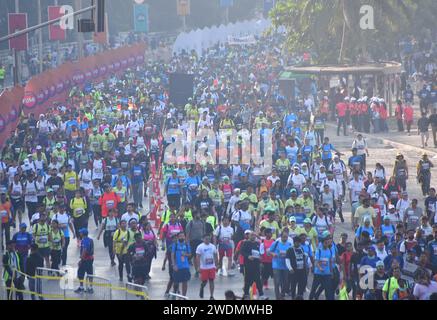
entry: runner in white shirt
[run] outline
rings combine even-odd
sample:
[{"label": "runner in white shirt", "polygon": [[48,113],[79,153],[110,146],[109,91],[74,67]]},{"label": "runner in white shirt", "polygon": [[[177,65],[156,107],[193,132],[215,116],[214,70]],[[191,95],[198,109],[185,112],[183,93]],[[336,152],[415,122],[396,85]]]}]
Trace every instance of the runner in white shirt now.
[{"label": "runner in white shirt", "polygon": [[210,235],[204,235],[204,242],[196,248],[196,263],[200,272],[201,285],[199,295],[200,298],[203,298],[204,294],[204,289],[209,281],[210,296],[210,300],[214,300],[214,282],[216,274],[216,267],[218,263],[217,252],[216,246],[210,243],[211,239]]},{"label": "runner in white shirt", "polygon": [[291,185],[296,189],[300,191],[301,191],[303,186],[306,184],[306,180],[305,176],[301,174],[299,169],[298,167],[294,167],[294,172],[292,172],[288,178],[287,183],[287,185]]},{"label": "runner in white shirt", "polygon": [[234,233],[234,229],[230,226],[229,217],[224,217],[221,225],[217,227],[214,233],[214,243],[218,246],[219,256],[219,269],[218,273],[223,275],[223,259],[226,255],[228,263],[226,270],[229,276],[233,274],[231,270],[232,266],[232,261],[234,244],[232,240]]},{"label": "runner in white shirt", "polygon": [[405,210],[410,207],[411,203],[411,202],[408,198],[408,193],[405,191],[402,192],[402,197],[396,204],[396,211],[397,211],[402,222],[403,222],[404,214],[405,214]]},{"label": "runner in white shirt", "polygon": [[83,188],[84,188],[85,192],[89,195],[90,190],[93,188],[92,180],[93,176],[93,172],[90,164],[87,164],[87,168],[83,168],[79,173],[80,187]]},{"label": "runner in white shirt", "polygon": [[354,179],[349,182],[350,202],[352,204],[359,202],[359,196],[364,187],[365,187],[363,182],[360,178],[359,180],[359,173],[355,172],[354,175]]}]

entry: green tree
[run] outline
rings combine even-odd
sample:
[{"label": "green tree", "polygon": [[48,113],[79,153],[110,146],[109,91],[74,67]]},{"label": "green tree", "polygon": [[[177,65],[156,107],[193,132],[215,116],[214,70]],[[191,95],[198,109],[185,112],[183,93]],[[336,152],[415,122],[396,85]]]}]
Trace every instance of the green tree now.
[{"label": "green tree", "polygon": [[[285,26],[287,33],[287,42],[289,49],[294,51],[311,50],[317,53],[317,62],[326,63],[353,61],[366,59],[370,56],[380,56],[381,52],[393,52],[397,39],[402,31],[410,31],[411,21],[418,7],[416,1],[408,0],[309,0],[302,1],[287,0],[280,0],[272,11],[271,16],[274,26]],[[360,8],[364,5],[370,5],[374,8],[375,20],[375,30],[361,30],[360,25]]]}]

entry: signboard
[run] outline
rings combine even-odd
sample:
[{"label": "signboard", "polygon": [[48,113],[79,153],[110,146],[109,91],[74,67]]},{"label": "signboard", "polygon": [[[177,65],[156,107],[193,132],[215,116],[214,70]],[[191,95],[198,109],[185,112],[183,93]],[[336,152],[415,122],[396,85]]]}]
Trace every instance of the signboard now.
[{"label": "signboard", "polygon": [[190,0],[176,0],[177,2],[177,14],[180,16],[186,16],[190,15]]},{"label": "signboard", "polygon": [[149,8],[147,4],[137,4],[135,5],[134,6],[134,28],[135,32],[137,32],[148,33],[149,29]]},{"label": "signboard", "polygon": [[[66,38],[66,31],[61,28],[60,26],[60,22],[56,22],[56,23],[49,26],[49,39],[52,41],[64,41]],[[61,7],[59,6],[49,6],[48,9],[48,21],[53,20],[62,16],[64,15],[61,12]]]},{"label": "signboard", "polygon": [[[27,28],[27,13],[8,13],[8,33],[11,34]],[[28,49],[28,38],[27,34],[25,34],[20,36],[9,39],[9,47],[11,50],[14,49],[18,51],[24,51]]]},{"label": "signboard", "polygon": [[254,35],[251,35],[242,37],[230,36],[232,35],[228,36],[228,44],[231,45],[252,45],[257,43],[256,39],[255,39]]},{"label": "signboard", "polygon": [[220,0],[220,7],[224,8],[228,8],[233,6],[234,4],[234,0]]}]

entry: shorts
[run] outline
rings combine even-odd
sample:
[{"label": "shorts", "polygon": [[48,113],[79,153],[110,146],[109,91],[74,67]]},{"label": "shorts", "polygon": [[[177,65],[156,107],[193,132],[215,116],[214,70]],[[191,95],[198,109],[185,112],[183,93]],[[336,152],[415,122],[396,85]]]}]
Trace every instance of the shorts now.
[{"label": "shorts", "polygon": [[173,273],[174,283],[179,283],[188,282],[191,278],[190,270],[186,268],[182,269],[179,269]]},{"label": "shorts", "polygon": [[202,282],[204,282],[210,280],[212,281],[215,280],[216,273],[216,269],[215,268],[213,269],[201,269],[200,272],[200,278]]},{"label": "shorts", "polygon": [[79,280],[83,280],[86,272],[87,275],[93,275],[93,260],[81,260],[80,266],[79,266],[77,275],[78,275]]},{"label": "shorts", "polygon": [[146,267],[143,265],[139,265],[135,266],[132,266],[132,276],[135,278],[145,278],[146,276]]},{"label": "shorts", "polygon": [[220,260],[221,258],[227,256],[225,257],[231,258],[232,256],[233,251],[232,248],[227,249],[223,248],[223,249],[219,247],[219,254]]},{"label": "shorts", "polygon": [[38,251],[40,255],[44,258],[49,257],[50,255],[50,251],[51,251],[49,247],[45,248],[39,248]]}]

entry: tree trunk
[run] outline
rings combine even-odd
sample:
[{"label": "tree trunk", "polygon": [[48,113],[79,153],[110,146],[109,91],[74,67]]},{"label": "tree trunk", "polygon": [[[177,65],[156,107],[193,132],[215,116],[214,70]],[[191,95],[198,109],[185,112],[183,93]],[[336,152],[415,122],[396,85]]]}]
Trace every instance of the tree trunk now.
[{"label": "tree trunk", "polygon": [[338,62],[340,65],[343,61],[344,47],[345,38],[346,28],[346,21],[344,21],[343,25],[342,38],[340,50]]}]

